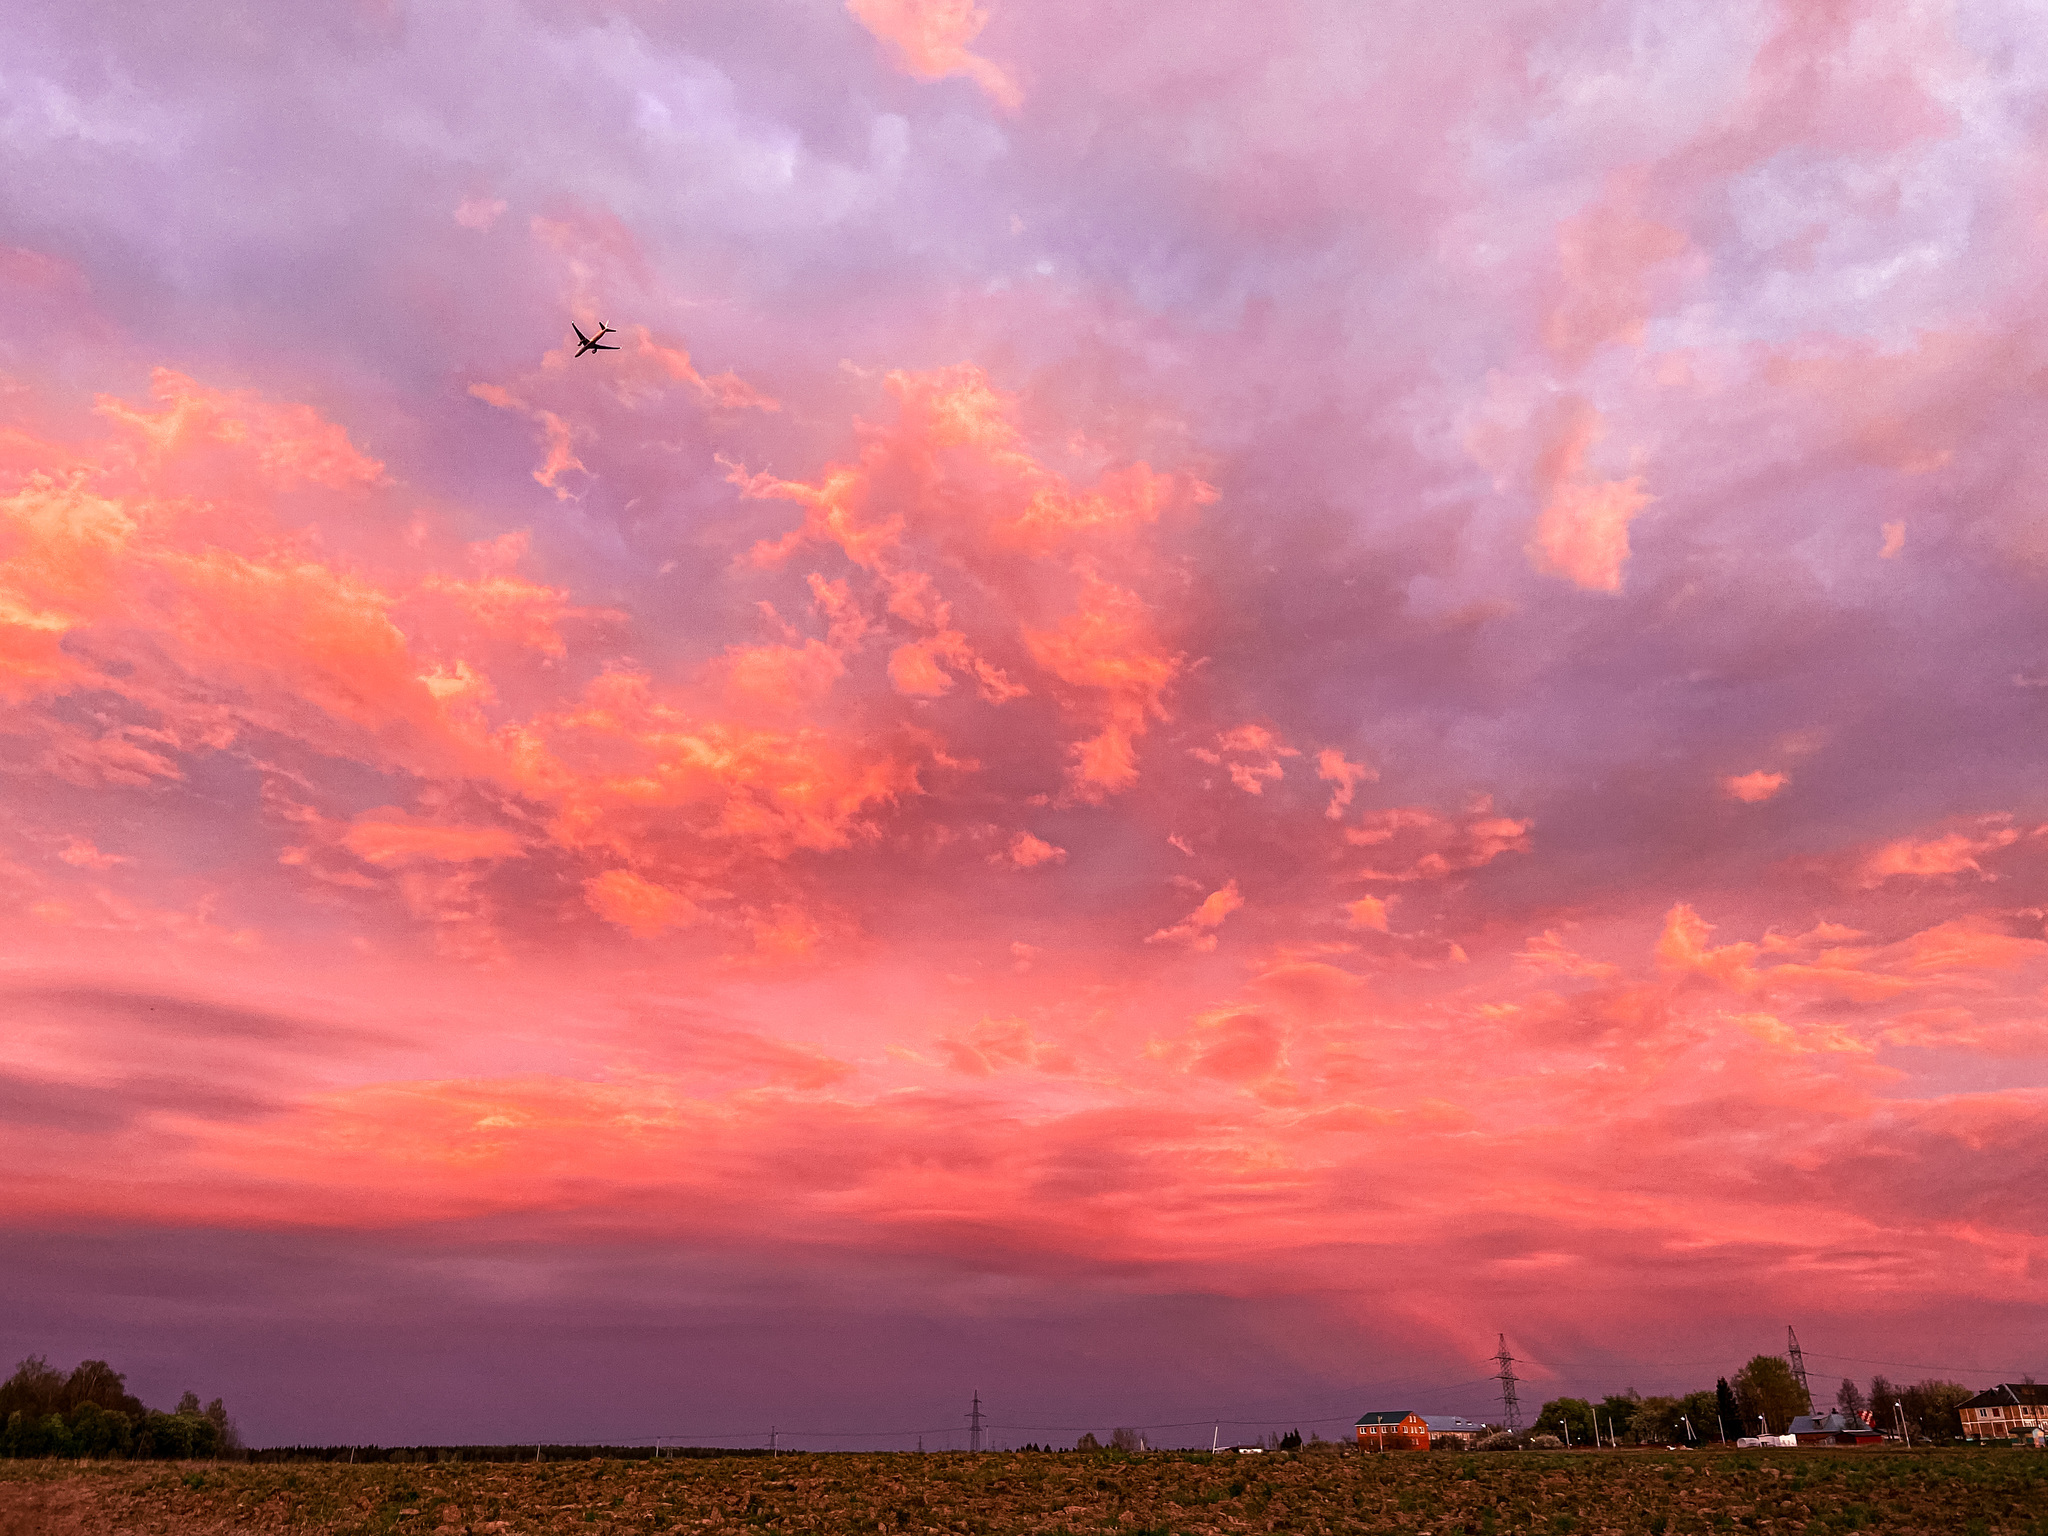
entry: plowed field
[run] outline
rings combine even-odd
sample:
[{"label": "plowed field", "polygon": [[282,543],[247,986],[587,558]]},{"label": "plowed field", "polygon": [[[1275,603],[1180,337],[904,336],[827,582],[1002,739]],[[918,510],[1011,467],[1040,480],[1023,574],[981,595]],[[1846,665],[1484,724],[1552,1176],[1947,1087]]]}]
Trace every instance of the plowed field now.
[{"label": "plowed field", "polygon": [[599,1461],[538,1464],[283,1465],[0,1462],[0,1536],[196,1536],[200,1533],[502,1533],[719,1531],[724,1536],[804,1532],[965,1533],[1114,1533],[1118,1536],[1215,1536],[1243,1532],[1373,1532],[1467,1536],[1513,1533],[1890,1532],[1954,1536],[2048,1536],[2048,1455],[2020,1451],[1504,1454],[1360,1454],[1317,1449],[1252,1457],[1181,1454],[794,1455],[772,1460]]}]

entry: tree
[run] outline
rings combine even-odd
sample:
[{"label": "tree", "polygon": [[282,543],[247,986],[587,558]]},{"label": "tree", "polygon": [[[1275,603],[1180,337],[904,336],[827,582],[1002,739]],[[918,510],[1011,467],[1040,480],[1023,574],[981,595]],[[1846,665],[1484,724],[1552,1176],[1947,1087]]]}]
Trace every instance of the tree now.
[{"label": "tree", "polygon": [[1681,1441],[1685,1434],[1678,1421],[1682,1411],[1679,1400],[1669,1396],[1653,1396],[1639,1400],[1629,1424],[1631,1435],[1638,1445],[1664,1445]]},{"label": "tree", "polygon": [[1717,1438],[1716,1419],[1718,1408],[1716,1392],[1702,1389],[1689,1394],[1680,1400],[1679,1407],[1682,1421],[1678,1428],[1683,1432],[1690,1432],[1687,1443],[1695,1445],[1712,1441]]},{"label": "tree", "polygon": [[224,1452],[240,1452],[243,1448],[235,1422],[228,1416],[222,1399],[216,1398],[207,1404],[203,1414],[215,1427],[218,1447]]},{"label": "tree", "polygon": [[1085,1432],[1076,1443],[1075,1450],[1080,1451],[1096,1451],[1102,1448],[1096,1436],[1091,1432]]},{"label": "tree", "polygon": [[103,1409],[98,1403],[88,1400],[75,1407],[69,1415],[69,1431],[73,1455],[89,1458],[125,1454],[130,1450],[132,1442],[132,1420],[125,1412]]},{"label": "tree", "polygon": [[1787,1361],[1780,1355],[1759,1355],[1751,1358],[1732,1382],[1737,1403],[1742,1412],[1742,1433],[1749,1436],[1758,1433],[1758,1421],[1762,1420],[1768,1434],[1782,1434],[1787,1431],[1793,1418],[1807,1411],[1808,1401]]},{"label": "tree", "polygon": [[1618,1438],[1630,1435],[1631,1425],[1636,1408],[1641,1400],[1637,1393],[1632,1389],[1624,1394],[1608,1394],[1597,1407],[1603,1429],[1610,1435]]},{"label": "tree", "polygon": [[1288,1451],[1299,1450],[1303,1443],[1302,1436],[1297,1428],[1282,1437],[1279,1443],[1279,1449]]},{"label": "tree", "polygon": [[1971,1394],[1969,1389],[1957,1383],[1928,1378],[1903,1390],[1901,1401],[1907,1421],[1917,1435],[1937,1444],[1955,1443],[1963,1437],[1958,1409]]},{"label": "tree", "polygon": [[104,1410],[123,1413],[138,1418],[145,1410],[140,1402],[125,1390],[125,1375],[115,1371],[106,1361],[85,1360],[76,1367],[65,1382],[61,1393],[63,1408],[67,1413],[86,1403],[94,1404]]},{"label": "tree", "polygon": [[1591,1405],[1583,1398],[1559,1398],[1545,1403],[1539,1412],[1534,1428],[1541,1433],[1563,1436],[1568,1429],[1570,1443],[1574,1446],[1593,1444],[1595,1439]]},{"label": "tree", "polygon": [[1120,1427],[1113,1431],[1110,1442],[1110,1447],[1115,1450],[1130,1453],[1137,1452],[1140,1448],[1140,1437],[1134,1429]]},{"label": "tree", "polygon": [[1863,1394],[1853,1379],[1843,1378],[1834,1399],[1837,1410],[1852,1420],[1862,1417],[1868,1405]]},{"label": "tree", "polygon": [[65,1379],[62,1373],[50,1367],[43,1356],[30,1356],[20,1362],[12,1376],[0,1385],[0,1414],[11,1415],[18,1411],[37,1421],[62,1410]]},{"label": "tree", "polygon": [[1715,1391],[1716,1428],[1722,1441],[1731,1441],[1743,1435],[1740,1414],[1740,1407],[1726,1378],[1718,1378]]},{"label": "tree", "polygon": [[1887,1434],[1897,1434],[1900,1424],[1899,1409],[1902,1394],[1885,1376],[1877,1375],[1872,1378],[1869,1393],[1869,1406],[1876,1427]]}]

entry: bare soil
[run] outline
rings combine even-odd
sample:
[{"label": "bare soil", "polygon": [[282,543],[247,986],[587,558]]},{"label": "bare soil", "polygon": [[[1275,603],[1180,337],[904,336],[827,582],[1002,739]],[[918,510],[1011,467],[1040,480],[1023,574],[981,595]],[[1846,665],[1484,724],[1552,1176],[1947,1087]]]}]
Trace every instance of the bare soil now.
[{"label": "bare soil", "polygon": [[1859,1531],[1957,1536],[2048,1536],[2048,1455],[2023,1451],[1489,1454],[1421,1453],[1371,1455],[1314,1448],[1255,1457],[1197,1454],[794,1455],[781,1458],[544,1463],[322,1464],[0,1462],[0,1536],[193,1536],[220,1532],[515,1536],[558,1532],[917,1533],[921,1536],[1231,1536],[1251,1532],[1493,1536],[1529,1532],[1606,1536]]}]

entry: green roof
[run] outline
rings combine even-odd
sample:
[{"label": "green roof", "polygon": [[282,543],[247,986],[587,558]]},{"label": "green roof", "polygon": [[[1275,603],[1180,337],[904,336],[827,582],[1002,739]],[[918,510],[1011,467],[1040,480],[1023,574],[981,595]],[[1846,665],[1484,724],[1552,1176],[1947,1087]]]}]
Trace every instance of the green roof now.
[{"label": "green roof", "polygon": [[1357,1426],[1397,1424],[1409,1417],[1412,1411],[1385,1412],[1369,1413],[1361,1417],[1357,1422]]}]

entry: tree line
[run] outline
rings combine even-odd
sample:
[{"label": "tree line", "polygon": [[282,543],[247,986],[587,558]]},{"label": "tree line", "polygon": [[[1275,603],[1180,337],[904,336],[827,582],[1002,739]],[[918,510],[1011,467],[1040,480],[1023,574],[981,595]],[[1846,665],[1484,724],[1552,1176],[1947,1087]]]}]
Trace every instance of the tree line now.
[{"label": "tree line", "polygon": [[[1731,1377],[1720,1378],[1714,1387],[1678,1396],[1641,1396],[1632,1390],[1597,1401],[1563,1396],[1543,1404],[1535,1430],[1569,1439],[1573,1445],[1614,1442],[1667,1445],[1734,1443],[1738,1438],[1789,1433],[1795,1416],[1828,1411],[1821,1403],[1810,1403],[1785,1356],[1757,1355]],[[1916,1441],[1947,1445],[1962,1440],[1959,1406],[1974,1394],[1959,1383],[1934,1379],[1901,1386],[1880,1375],[1873,1378],[1867,1392],[1852,1380],[1842,1380],[1832,1406],[1852,1419],[1868,1414],[1876,1429],[1894,1435],[1903,1426]]]},{"label": "tree line", "polygon": [[158,1459],[210,1458],[239,1455],[244,1448],[220,1398],[202,1406],[197,1395],[187,1390],[171,1413],[152,1411],[126,1390],[126,1377],[101,1360],[85,1360],[68,1374],[50,1366],[43,1356],[30,1356],[0,1386],[0,1456],[11,1458],[52,1457]]}]

